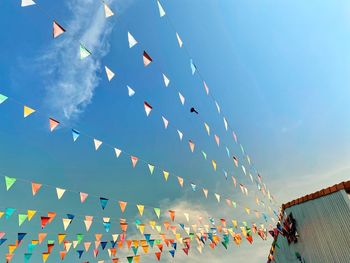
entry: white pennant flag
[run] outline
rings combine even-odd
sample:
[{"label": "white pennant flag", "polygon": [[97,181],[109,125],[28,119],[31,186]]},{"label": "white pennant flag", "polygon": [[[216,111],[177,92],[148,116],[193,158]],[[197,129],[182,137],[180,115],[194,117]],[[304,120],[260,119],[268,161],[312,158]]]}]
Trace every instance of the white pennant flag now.
[{"label": "white pennant flag", "polygon": [[57,188],[56,189],[58,199],[61,199],[64,194],[66,190],[65,189]]},{"label": "white pennant flag", "polygon": [[225,117],[223,117],[224,125],[227,132],[228,129],[228,125],[227,121]]},{"label": "white pennant flag", "polygon": [[162,117],[164,124],[165,129],[167,129],[169,122],[166,118],[162,116]]},{"label": "white pennant flag", "polygon": [[178,95],[179,93],[179,97],[182,105],[184,105],[185,101],[185,99],[183,95],[179,92]]},{"label": "white pennant flag", "polygon": [[102,141],[95,139],[94,140],[95,150],[98,150],[101,145],[102,145]]},{"label": "white pennant flag", "polygon": [[25,7],[37,4],[32,0],[22,0],[21,3],[21,7]]},{"label": "white pennant flag", "polygon": [[119,157],[122,151],[120,149],[116,148],[114,148],[117,159]]},{"label": "white pennant flag", "polygon": [[180,48],[182,48],[183,44],[183,43],[178,33],[176,31],[176,35],[178,43]]},{"label": "white pennant flag", "polygon": [[128,94],[130,98],[131,97],[135,94],[135,91],[129,86],[127,86],[128,90]]},{"label": "white pennant flag", "polygon": [[163,76],[164,83],[167,88],[168,86],[170,82],[170,81],[165,74],[162,74]]},{"label": "white pennant flag", "polygon": [[162,6],[159,1],[157,1],[159,10],[160,17],[162,17],[166,14]]},{"label": "white pennant flag", "polygon": [[138,43],[134,37],[132,36],[130,32],[128,32],[128,36],[129,48],[131,48],[137,44]]},{"label": "white pennant flag", "polygon": [[104,3],[104,7],[105,17],[107,18],[112,16],[115,14],[113,12],[106,3]]},{"label": "white pennant flag", "polygon": [[183,133],[181,131],[177,130],[180,140],[182,140],[183,136]]},{"label": "white pennant flag", "polygon": [[111,72],[111,69],[110,69],[106,66],[105,65],[105,69],[108,80],[110,81],[114,78],[115,74],[112,70]]},{"label": "white pennant flag", "polygon": [[149,116],[150,113],[152,109],[152,106],[146,102],[144,102],[144,108],[147,116]]},{"label": "white pennant flag", "polygon": [[219,105],[215,100],[215,104],[217,108],[218,113],[221,113],[221,110]]}]

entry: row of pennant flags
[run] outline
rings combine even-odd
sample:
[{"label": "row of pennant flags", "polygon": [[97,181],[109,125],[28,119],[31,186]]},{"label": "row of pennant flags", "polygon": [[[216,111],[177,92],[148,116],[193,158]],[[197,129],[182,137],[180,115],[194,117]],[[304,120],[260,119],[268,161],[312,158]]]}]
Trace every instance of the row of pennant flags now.
[{"label": "row of pennant flags", "polygon": [[[122,214],[126,211],[127,206],[131,204],[136,207],[140,216],[142,217],[146,208],[149,208],[155,214],[158,219],[160,219],[162,215],[162,210],[158,207],[152,207],[141,203],[135,204],[122,200],[116,200],[109,198],[93,195],[83,192],[77,192],[58,187],[53,186],[39,183],[35,182],[31,182],[21,179],[19,180],[22,182],[31,185],[31,192],[33,197],[37,195],[41,188],[45,187],[48,190],[54,189],[56,193],[58,200],[61,200],[66,192],[69,192],[75,195],[78,195],[81,203],[85,203],[88,197],[91,196],[91,198],[97,199],[100,207],[104,211],[110,202],[114,202],[116,201],[119,207]],[[249,215],[252,213],[254,213],[257,219],[263,218],[265,222],[268,222],[268,216],[264,213],[245,207],[245,212]],[[17,178],[12,177],[4,176],[5,185],[7,191],[11,190],[17,181]],[[178,214],[175,209],[167,209],[166,212],[173,223],[175,220],[175,215]],[[25,216],[19,218],[19,227],[28,217],[29,219],[37,212],[33,213],[28,213],[26,218]],[[190,222],[190,218],[194,218],[191,213],[185,212],[183,214],[187,222]],[[15,210],[9,210],[5,211],[6,218],[12,215],[11,211],[14,212]],[[209,221],[213,224],[215,223],[215,219],[210,216]],[[229,206],[235,206],[235,203],[231,201]],[[278,217],[277,211],[272,212]],[[273,216],[271,219],[275,223]],[[198,218],[201,222],[202,217]],[[50,220],[47,218],[46,223]],[[70,223],[70,221],[66,221],[66,223]],[[66,229],[67,225],[64,224]],[[238,220],[233,220],[236,222]],[[219,220],[222,221],[222,218]],[[110,224],[107,226],[110,227]]]},{"label": "row of pennant flags", "polygon": [[[67,31],[55,20],[53,22],[53,36],[55,39]],[[80,44],[79,49],[80,59],[84,59],[88,57],[92,54],[90,50],[81,43]],[[153,61],[152,57],[144,50],[142,55],[144,66],[150,65]],[[114,13],[106,3],[102,1],[105,17],[108,18],[114,16]],[[128,37],[129,48],[131,48],[138,44],[138,42],[132,34],[128,31]],[[108,80],[111,81],[115,76],[115,74],[110,67],[105,66],[105,70]],[[159,1],[157,2],[160,17],[166,16],[166,13],[163,7]],[[149,103],[145,101],[144,105],[147,116],[148,116],[153,108]],[[31,0],[22,0],[22,7],[24,7],[37,4]],[[193,75],[197,72],[197,67],[191,58],[190,60],[190,67]],[[252,166],[250,157],[246,155],[242,145],[240,144],[242,155],[246,157],[248,164]],[[163,80],[166,87],[170,84],[170,80],[166,74],[162,73]],[[183,46],[183,42],[178,33],[174,28],[179,46],[181,49]],[[185,96],[178,90],[178,94],[181,104],[185,105]],[[130,97],[135,94],[135,90],[131,87],[127,85],[128,94]],[[226,117],[222,117],[226,132],[230,128]],[[192,152],[195,150],[195,143],[189,138],[189,146]],[[204,125],[209,137],[211,132],[210,126],[204,121]],[[203,84],[206,94],[209,95],[209,87],[203,79]],[[246,169],[242,164],[241,169],[245,175],[249,174],[251,180],[253,181],[252,175],[246,171]],[[164,123],[164,127],[167,128],[170,122],[162,115],[162,119]],[[216,134],[214,134],[214,138],[217,145],[220,146],[220,137]],[[181,141],[183,137],[183,132],[175,127]],[[215,100],[215,105],[219,114],[221,114],[221,108]],[[238,140],[234,131],[232,131],[232,135],[236,143],[238,144]],[[212,165],[215,171],[217,168],[217,164],[215,160],[212,160]],[[229,148],[225,147],[228,157],[231,158]],[[207,157],[205,151],[201,151],[205,160]],[[271,195],[267,195],[270,201],[274,201],[274,199]],[[268,191],[265,184],[264,189],[263,195]],[[227,172],[223,170],[224,174],[227,179]],[[97,145],[101,144],[101,141],[96,141]],[[261,177],[258,173],[259,180],[261,181]],[[238,159],[234,157],[234,162]],[[253,180],[258,183],[256,179]]]},{"label": "row of pennant flags", "polygon": [[[170,176],[174,176],[180,187],[180,189],[183,189],[185,184],[185,178],[170,173],[168,169],[163,169],[143,159],[137,157],[109,144],[104,144],[108,147],[112,149],[116,157],[119,158],[122,153],[130,158],[131,164],[134,169],[140,161],[144,163],[147,167],[151,175],[153,175],[156,169],[160,171],[166,182]],[[218,193],[213,193],[212,197],[213,196],[219,204],[223,198],[229,206],[236,208],[237,206],[241,207],[246,211],[251,211],[247,206],[241,205],[235,201],[230,198],[225,198],[222,194]],[[194,192],[202,191],[203,195],[206,199],[210,197],[208,188],[204,187],[200,188],[197,184],[189,180],[190,189]],[[233,176],[231,176],[235,189],[238,185],[243,196],[248,196],[249,192],[247,187],[241,183],[237,182],[237,179]],[[255,196],[255,201],[256,205],[260,206],[270,214],[273,215],[273,210],[270,205],[264,203],[264,201],[260,200],[258,196]],[[53,118],[48,119],[49,124],[49,128],[52,133],[60,125],[60,121]],[[25,119],[36,111],[36,110],[24,105],[23,108],[23,115]],[[103,143],[103,141],[97,139],[90,136],[85,136],[89,138],[93,138],[93,144],[96,151],[99,150]],[[79,137],[83,135],[81,132],[76,129],[71,129],[72,134],[72,138],[75,143]],[[270,196],[269,192],[265,193],[265,187],[261,187],[260,184],[256,184],[258,190]],[[0,94],[0,105],[4,102],[8,100],[7,96]],[[62,189],[57,193],[60,199],[66,190]],[[233,159],[236,166],[238,166],[238,160],[235,156]],[[16,180],[16,178],[11,178],[13,184]],[[13,185],[9,182],[6,183],[10,187]],[[17,102],[14,100],[10,100],[13,101]]]}]

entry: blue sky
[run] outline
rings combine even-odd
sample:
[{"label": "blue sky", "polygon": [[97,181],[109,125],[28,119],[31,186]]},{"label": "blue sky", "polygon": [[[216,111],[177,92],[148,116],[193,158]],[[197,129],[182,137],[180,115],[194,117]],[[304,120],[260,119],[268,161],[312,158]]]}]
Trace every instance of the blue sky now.
[{"label": "blue sky", "polygon": [[[0,92],[40,111],[24,120],[21,106],[11,102],[1,105],[0,146],[1,172],[7,175],[127,201],[133,204],[127,215],[131,223],[137,215],[135,204],[141,203],[156,207],[169,208],[222,218],[236,218],[240,220],[256,220],[237,210],[228,209],[223,201],[219,206],[213,198],[205,200],[199,192],[193,194],[188,185],[182,191],[174,178],[165,183],[159,170],[151,176],[144,165],[132,170],[129,158],[115,158],[112,149],[103,145],[96,153],[91,139],[83,136],[73,143],[69,128],[60,128],[52,134],[48,131],[47,116],[56,117],[67,125],[112,145],[170,170],[214,192],[225,194],[241,204],[254,207],[253,197],[246,198],[234,188],[231,180],[226,181],[221,170],[214,174],[210,162],[204,160],[198,149],[203,149],[223,167],[253,190],[252,186],[242,172],[234,168],[224,149],[216,146],[213,136],[207,137],[203,124],[204,119],[219,136],[222,144],[229,146],[231,153],[240,157],[239,149],[225,129],[213,102],[204,92],[203,85],[197,75],[192,76],[187,53],[178,47],[174,31],[165,17],[160,18],[155,1],[115,1],[109,3],[116,15],[106,21],[100,1],[90,0],[83,4],[74,1],[38,1],[39,9],[35,7],[21,8],[18,2],[0,2],[2,31],[0,58]],[[349,96],[349,19],[350,5],[345,1],[334,2],[298,1],[167,1],[162,4],[209,87],[254,163],[280,204],[313,191],[349,179],[350,133],[348,100]],[[1,206],[9,206],[47,211],[53,207],[62,213],[89,213],[118,218],[122,216],[115,203],[102,213],[95,200],[85,206],[78,203],[74,195],[67,195],[59,202],[52,191],[43,192],[36,198],[31,197],[29,185],[19,184],[10,192],[1,191]],[[195,251],[190,256],[193,262],[211,258],[211,262],[219,262],[234,257],[239,261],[260,262],[266,259],[270,243],[257,240],[253,246],[243,245],[238,248],[232,244],[222,257],[223,247],[213,251],[206,248],[202,256]],[[53,18],[68,30],[64,35],[53,41],[51,32]],[[191,153],[186,141],[180,143],[174,125],[196,143],[196,151]],[[82,62],[78,59],[79,41],[92,51],[93,55]],[[143,68],[142,51],[147,51],[155,61],[149,67]],[[116,77],[110,82],[105,78],[104,64],[116,72]],[[140,44],[129,50],[127,39],[129,30]],[[1,221],[3,231],[17,233],[14,223]],[[147,119],[143,108],[144,99],[155,109]],[[172,126],[165,130],[159,113],[166,116]],[[166,73],[171,82],[168,88],[164,88],[161,72]],[[132,98],[128,98],[126,85],[133,87],[137,93]],[[176,90],[181,90],[186,99],[185,106],[181,105]],[[20,231],[39,232],[27,222]],[[58,221],[48,232],[64,231]],[[199,110],[199,116],[189,113],[190,106]],[[67,262],[74,262],[76,255],[67,255]],[[179,253],[177,260],[186,262],[187,258]],[[22,262],[22,257],[17,255],[12,262]],[[4,245],[0,250],[3,255],[7,249]],[[78,223],[72,231],[80,231]]]}]

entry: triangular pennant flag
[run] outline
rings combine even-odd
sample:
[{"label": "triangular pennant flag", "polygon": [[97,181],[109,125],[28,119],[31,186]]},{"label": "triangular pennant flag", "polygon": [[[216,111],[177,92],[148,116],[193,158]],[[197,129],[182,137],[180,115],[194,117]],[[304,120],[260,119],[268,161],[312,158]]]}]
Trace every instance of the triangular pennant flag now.
[{"label": "triangular pennant flag", "polygon": [[148,55],[146,51],[144,51],[143,54],[143,62],[145,67],[149,65],[152,61],[152,58]]},{"label": "triangular pennant flag", "polygon": [[56,188],[56,191],[58,199],[61,199],[64,194],[66,190],[61,188]]},{"label": "triangular pennant flag", "polygon": [[221,110],[219,105],[215,100],[215,104],[217,108],[218,113],[221,113]]},{"label": "triangular pennant flag", "polygon": [[146,102],[144,102],[144,108],[147,116],[149,116],[150,113],[152,109],[152,106]]},{"label": "triangular pennant flag", "polygon": [[[228,129],[228,123],[225,117],[223,117],[224,125],[227,132]],[[248,161],[249,163],[249,160]]]},{"label": "triangular pennant flag", "polygon": [[203,81],[203,84],[207,95],[209,95],[209,89],[205,81]]},{"label": "triangular pennant flag", "polygon": [[207,157],[207,154],[203,151],[202,150],[202,154],[206,161]]},{"label": "triangular pennant flag", "polygon": [[42,216],[41,217],[41,225],[42,229],[46,227],[45,226],[49,223],[50,219],[50,217]]},{"label": "triangular pennant flag", "polygon": [[9,219],[16,210],[15,208],[6,208],[5,211],[5,218],[8,219]]},{"label": "triangular pennant flag", "polygon": [[128,92],[128,96],[131,97],[135,94],[135,91],[129,86],[127,86]]},{"label": "triangular pennant flag", "polygon": [[18,214],[18,223],[20,227],[25,221],[28,217],[28,215],[26,214]]},{"label": "triangular pennant flag", "polygon": [[7,100],[8,98],[8,97],[2,94],[0,94],[0,104],[1,104]]},{"label": "triangular pennant flag", "polygon": [[52,118],[49,118],[49,124],[51,133],[59,124],[59,121],[56,120]]},{"label": "triangular pennant flag", "polygon": [[72,129],[72,133],[73,141],[75,142],[78,138],[80,136],[80,132],[74,129]]},{"label": "triangular pennant flag", "polygon": [[130,32],[128,32],[128,36],[129,48],[131,48],[137,44],[138,43],[134,37],[132,36]]},{"label": "triangular pennant flag", "polygon": [[191,187],[193,191],[196,191],[196,185],[193,183],[191,183]]},{"label": "triangular pennant flag", "polygon": [[207,198],[208,194],[208,189],[204,189],[203,187],[203,192],[206,198]]},{"label": "triangular pennant flag", "polygon": [[42,242],[43,242],[47,235],[47,233],[38,233],[38,239],[40,245]]},{"label": "triangular pennant flag", "polygon": [[100,198],[100,203],[103,210],[104,210],[109,200],[109,199],[101,197]]},{"label": "triangular pennant flag", "polygon": [[180,100],[182,105],[184,105],[185,101],[185,99],[183,95],[179,92],[179,94],[178,92],[179,98]]},{"label": "triangular pennant flag", "polygon": [[184,213],[185,219],[186,217],[187,222],[189,222],[189,214],[188,213]]},{"label": "triangular pennant flag", "polygon": [[32,255],[32,253],[25,253],[24,256],[24,261],[25,263],[29,262],[30,259]]},{"label": "triangular pennant flag", "polygon": [[169,122],[163,115],[162,118],[164,125],[165,129],[167,129]]},{"label": "triangular pennant flag", "polygon": [[220,144],[220,138],[215,134],[214,136],[217,146],[221,145]]},{"label": "triangular pennant flag", "polygon": [[127,202],[123,201],[119,201],[119,205],[122,213],[124,213],[125,209],[127,205]]},{"label": "triangular pennant flag", "polygon": [[16,181],[17,180],[16,178],[12,178],[7,176],[5,176],[5,180],[6,188],[7,191],[11,188]]},{"label": "triangular pennant flag", "polygon": [[183,133],[181,131],[177,130],[180,140],[182,140],[183,136]]},{"label": "triangular pennant flag", "polygon": [[66,31],[64,28],[55,21],[53,21],[53,38],[56,38],[62,34]]},{"label": "triangular pennant flag", "polygon": [[194,152],[195,144],[191,141],[193,140],[189,140],[189,145],[191,152]]},{"label": "triangular pennant flag", "polygon": [[165,74],[161,74],[163,75],[163,80],[166,88],[167,86],[168,88],[168,86],[170,82],[170,81],[166,75]]},{"label": "triangular pennant flag", "polygon": [[163,175],[166,181],[167,181],[169,176],[169,172],[165,171],[163,171]]},{"label": "triangular pennant flag", "polygon": [[100,146],[101,146],[103,142],[97,139],[93,139],[95,148],[95,150],[98,150]]},{"label": "triangular pennant flag", "polygon": [[160,261],[161,255],[162,252],[155,252],[155,255],[158,261]]},{"label": "triangular pennant flag", "polygon": [[178,33],[176,31],[176,35],[178,43],[180,48],[182,48],[183,44],[183,43]]},{"label": "triangular pennant flag", "polygon": [[25,118],[35,112],[35,110],[27,106],[24,106],[24,118]]},{"label": "triangular pennant flag", "polygon": [[172,221],[176,220],[175,219],[175,212],[176,211],[172,210],[167,211],[169,212],[169,215]]},{"label": "triangular pennant flag", "polygon": [[110,81],[114,78],[115,74],[113,71],[106,66],[105,65],[105,70],[108,80]]},{"label": "triangular pennant flag", "polygon": [[134,168],[135,168],[138,161],[138,158],[134,156],[129,157],[131,158],[132,164]]},{"label": "triangular pennant flag", "polygon": [[137,205],[138,210],[141,217],[143,215],[144,207],[144,205]]},{"label": "triangular pennant flag", "polygon": [[50,254],[50,253],[45,252],[43,253],[42,254],[42,259],[44,263],[46,262]]},{"label": "triangular pennant flag", "polygon": [[58,234],[58,237],[57,238],[60,245],[64,240],[66,236],[66,234]]},{"label": "triangular pennant flag", "polygon": [[80,44],[80,59],[82,60],[90,56],[91,54],[91,52],[82,44]]},{"label": "triangular pennant flag", "polygon": [[21,3],[21,7],[25,7],[37,4],[32,0],[22,0]]},{"label": "triangular pennant flag", "polygon": [[105,17],[107,18],[113,16],[114,14],[112,10],[110,8],[106,3],[104,3],[104,7]]},{"label": "triangular pennant flag", "polygon": [[154,168],[155,168],[154,165],[148,164],[148,167],[151,174],[153,174]]},{"label": "triangular pennant flag", "polygon": [[71,223],[72,220],[68,218],[63,218],[62,220],[64,228],[65,232],[66,231],[68,227]]},{"label": "triangular pennant flag", "polygon": [[36,213],[36,211],[34,210],[27,210],[27,214],[29,222],[32,218],[33,218]]},{"label": "triangular pennant flag", "polygon": [[80,192],[80,199],[81,203],[84,203],[85,201],[88,196],[88,194],[86,193]]},{"label": "triangular pennant flag", "polygon": [[216,171],[217,165],[215,160],[212,160],[213,169]]},{"label": "triangular pennant flag", "polygon": [[218,202],[220,202],[220,195],[215,193],[215,196]]},{"label": "triangular pennant flag", "polygon": [[192,74],[193,75],[194,75],[196,71],[196,67],[195,64],[194,64],[192,59],[191,58],[190,63]]},{"label": "triangular pennant flag", "polygon": [[166,14],[162,6],[159,1],[157,1],[159,10],[160,17],[162,17]]},{"label": "triangular pennant flag", "polygon": [[160,218],[160,208],[154,208],[154,211],[158,218]]},{"label": "triangular pennant flag", "polygon": [[183,178],[178,176],[177,178],[179,183],[181,187],[183,187],[184,179]]},{"label": "triangular pennant flag", "polygon": [[208,134],[209,137],[210,135],[210,128],[208,124],[206,123],[204,123],[206,130]]},{"label": "triangular pennant flag", "polygon": [[120,155],[122,151],[120,149],[116,148],[114,148],[116,157],[118,158]]}]

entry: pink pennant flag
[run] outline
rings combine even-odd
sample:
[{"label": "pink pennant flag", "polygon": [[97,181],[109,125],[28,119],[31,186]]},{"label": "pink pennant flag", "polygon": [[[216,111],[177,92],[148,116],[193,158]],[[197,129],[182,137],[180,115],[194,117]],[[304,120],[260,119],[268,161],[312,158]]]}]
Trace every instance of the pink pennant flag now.
[{"label": "pink pennant flag", "polygon": [[53,21],[53,38],[56,38],[62,34],[66,31],[64,28],[55,21]]},{"label": "pink pennant flag", "polygon": [[88,194],[86,193],[80,192],[80,197],[81,203],[84,203],[88,196]]},{"label": "pink pennant flag", "polygon": [[194,152],[195,145],[192,140],[189,140],[189,146],[192,153]]},{"label": "pink pennant flag", "polygon": [[217,145],[219,146],[220,144],[220,139],[215,133],[214,137]]},{"label": "pink pennant flag", "polygon": [[59,124],[59,121],[56,120],[52,118],[49,118],[49,124],[51,133]]},{"label": "pink pennant flag", "polygon": [[131,160],[132,162],[133,168],[135,168],[138,161],[138,158],[134,156],[131,156]]},{"label": "pink pennant flag", "polygon": [[149,116],[150,113],[152,109],[152,106],[146,102],[144,102],[144,108],[147,116]]},{"label": "pink pennant flag", "polygon": [[152,58],[148,55],[146,51],[144,51],[143,54],[143,62],[145,67],[149,65],[152,61]]}]

